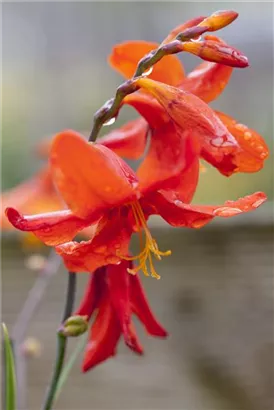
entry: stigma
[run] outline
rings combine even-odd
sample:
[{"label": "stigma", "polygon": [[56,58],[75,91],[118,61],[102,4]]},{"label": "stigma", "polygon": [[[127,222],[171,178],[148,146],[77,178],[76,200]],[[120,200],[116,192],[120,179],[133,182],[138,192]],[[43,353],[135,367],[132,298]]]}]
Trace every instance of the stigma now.
[{"label": "stigma", "polygon": [[138,265],[132,269],[128,269],[129,273],[134,275],[141,270],[147,276],[151,276],[157,279],[160,279],[160,275],[156,271],[153,264],[153,258],[154,256],[157,260],[161,260],[162,256],[168,256],[172,254],[170,250],[164,252],[159,250],[157,243],[150,233],[140,202],[136,201],[129,204],[132,210],[136,225],[136,229],[139,235],[140,247],[141,251],[138,255],[131,257],[123,256],[123,259],[134,261],[139,261]]}]

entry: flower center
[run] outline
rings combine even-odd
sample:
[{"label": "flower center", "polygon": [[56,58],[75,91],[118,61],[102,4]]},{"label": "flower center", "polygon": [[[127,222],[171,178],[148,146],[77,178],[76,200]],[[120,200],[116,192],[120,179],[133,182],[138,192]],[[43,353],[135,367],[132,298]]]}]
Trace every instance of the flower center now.
[{"label": "flower center", "polygon": [[142,250],[138,255],[131,257],[123,257],[124,259],[129,260],[138,260],[139,264],[132,269],[128,269],[128,273],[135,274],[139,271],[142,270],[145,275],[154,277],[160,280],[160,277],[157,273],[154,267],[153,262],[152,256],[153,256],[160,261],[162,256],[167,256],[171,254],[170,250],[163,252],[158,249],[158,246],[155,240],[152,236],[148,228],[146,220],[140,203],[138,201],[130,203],[136,224],[140,242],[140,247]]}]

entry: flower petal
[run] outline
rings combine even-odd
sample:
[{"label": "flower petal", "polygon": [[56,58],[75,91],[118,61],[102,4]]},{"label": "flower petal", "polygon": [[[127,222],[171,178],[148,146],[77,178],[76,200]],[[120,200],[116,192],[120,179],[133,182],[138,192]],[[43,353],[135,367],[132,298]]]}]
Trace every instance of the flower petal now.
[{"label": "flower petal", "polygon": [[171,120],[162,106],[155,99],[151,97],[151,95],[138,92],[134,93],[129,95],[124,98],[123,104],[127,104],[133,107],[142,115],[152,128],[158,128]]},{"label": "flower petal", "polygon": [[129,243],[132,231],[131,230],[127,223],[127,216],[123,217],[122,214],[123,210],[117,210],[117,213],[109,214],[107,219],[102,220],[99,224],[97,232],[94,238],[86,242],[69,242],[56,247],[57,253],[61,255],[67,268],[71,271],[78,272],[93,272],[99,267],[120,262],[121,258],[119,255],[127,255]]},{"label": "flower petal", "polygon": [[129,122],[120,128],[113,131],[98,140],[98,143],[110,149],[118,155],[124,158],[133,159],[138,159],[143,153],[145,149],[146,145],[148,126],[145,120],[141,117],[137,119]]},{"label": "flower petal", "polygon": [[154,212],[160,214],[171,226],[194,228],[199,228],[205,225],[217,216],[222,217],[231,217],[236,215],[254,210],[264,203],[267,199],[265,194],[261,192],[257,192],[253,194],[246,196],[235,201],[226,201],[222,206],[189,205],[177,200],[172,201],[165,195],[158,193],[151,195],[151,203],[154,203]]},{"label": "flower petal", "polygon": [[78,315],[83,316],[87,316],[89,320],[94,311],[98,307],[100,300],[103,296],[105,286],[105,281],[106,271],[105,267],[97,269],[94,273],[90,273],[87,285],[86,283],[84,296],[82,298],[78,309],[74,312],[73,317]]},{"label": "flower petal", "polygon": [[132,350],[139,354],[143,354],[143,349],[139,342],[131,320],[130,298],[129,293],[129,274],[126,269],[130,266],[128,261],[123,261],[118,265],[107,265],[107,283],[108,283],[110,299],[111,303],[120,323],[125,342],[128,347]]},{"label": "flower petal", "polygon": [[111,305],[109,299],[109,295],[107,292],[101,301],[98,313],[94,322],[91,328],[89,341],[85,351],[82,367],[83,372],[86,372],[100,363],[108,359],[116,354],[116,348],[121,332],[120,325]]},{"label": "flower petal", "polygon": [[28,180],[9,190],[3,193],[1,199],[1,229],[6,230],[14,229],[9,222],[5,214],[5,209],[11,206],[20,210],[20,212],[28,214],[59,210],[63,208],[62,202],[57,194],[53,184],[49,168],[44,168]]},{"label": "flower petal", "polygon": [[[158,48],[160,44],[143,41],[128,41],[114,46],[108,60],[110,65],[126,78],[131,78],[135,73],[138,63],[145,55]],[[184,69],[178,57],[174,55],[169,55],[164,58],[154,65],[152,72],[149,76],[150,78],[172,85],[178,85],[184,77]]]},{"label": "flower petal", "polygon": [[221,120],[225,125],[230,133],[235,137],[241,148],[241,151],[239,152],[233,162],[237,165],[239,172],[257,172],[263,167],[264,161],[268,157],[269,153],[268,148],[263,138],[255,131],[249,128],[245,125],[239,123],[231,117],[226,114],[216,111],[216,113]]},{"label": "flower petal", "polygon": [[[230,79],[233,69],[232,67],[226,66],[222,64],[215,63],[209,62],[204,62],[199,65],[191,72],[187,76],[183,81],[180,86],[183,90],[191,93],[197,96],[207,103],[212,101],[216,99],[223,91]],[[217,42],[222,44],[226,43],[220,38],[212,35],[203,36],[205,39]]]},{"label": "flower petal", "polygon": [[6,211],[7,218],[14,227],[22,231],[30,231],[34,234],[47,245],[54,246],[64,243],[73,239],[79,231],[96,221],[100,216],[93,215],[93,219],[81,219],[76,216],[69,210],[58,211],[49,213],[33,215],[34,216],[23,216],[15,208],[7,208]]},{"label": "flower petal", "polygon": [[167,331],[160,325],[154,316],[150,308],[148,303],[140,280],[138,274],[134,275],[130,275],[129,279],[130,287],[130,296],[131,306],[132,312],[136,314],[139,319],[143,324],[146,328],[147,332],[153,336],[163,337],[167,337],[168,335]]},{"label": "flower petal", "polygon": [[53,142],[50,155],[51,167],[55,182],[59,190],[67,204],[74,214],[82,218],[88,217],[91,213],[121,204],[135,196],[135,190],[138,182],[134,173],[128,165],[119,157],[109,149],[99,144],[90,144],[83,139],[80,134],[70,130],[58,133]]},{"label": "flower petal", "polygon": [[229,159],[229,164],[232,170],[236,168],[236,164],[231,163],[231,157],[240,151],[239,145],[234,137],[230,133],[211,108],[196,96],[179,89],[144,78],[141,78],[136,81],[139,86],[143,87],[155,97],[165,109],[172,120],[183,130],[191,130],[199,137],[202,149],[203,156],[207,161],[209,157],[211,163],[215,161],[217,165],[223,161]]},{"label": "flower petal", "polygon": [[142,193],[154,189],[165,188],[174,189],[180,182],[181,176],[193,161],[193,159],[199,156],[200,150],[200,145],[192,135],[187,131],[184,132],[171,121],[158,129],[151,130],[151,136],[149,150],[146,156],[137,171],[137,175],[140,181],[139,188]]},{"label": "flower petal", "polygon": [[163,189],[159,190],[172,201],[179,200],[183,201],[185,203],[190,203],[195,193],[198,184],[200,169],[200,164],[199,157],[195,156],[189,166],[183,171],[169,184],[168,188]]},{"label": "flower petal", "polygon": [[233,69],[232,67],[226,66],[221,64],[206,62],[204,62],[198,66],[191,72],[188,75],[183,81],[180,86],[183,90],[191,93],[202,99],[204,101],[208,103],[214,100],[221,94],[228,82],[231,76]]}]

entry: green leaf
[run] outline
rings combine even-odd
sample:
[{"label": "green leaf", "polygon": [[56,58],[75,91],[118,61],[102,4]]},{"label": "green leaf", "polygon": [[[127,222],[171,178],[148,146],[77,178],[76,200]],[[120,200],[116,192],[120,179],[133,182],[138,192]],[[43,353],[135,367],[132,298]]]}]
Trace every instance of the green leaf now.
[{"label": "green leaf", "polygon": [[6,325],[3,322],[2,325],[4,338],[5,368],[5,410],[16,410],[16,385],[15,366],[12,347],[8,332]]}]

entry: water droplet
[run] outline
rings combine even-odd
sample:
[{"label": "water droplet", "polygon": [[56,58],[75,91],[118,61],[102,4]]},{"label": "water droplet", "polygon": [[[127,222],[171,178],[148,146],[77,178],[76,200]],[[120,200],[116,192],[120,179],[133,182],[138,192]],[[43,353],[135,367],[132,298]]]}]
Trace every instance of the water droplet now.
[{"label": "water droplet", "polygon": [[193,229],[194,228],[198,228],[196,229],[200,228],[206,224],[207,220],[199,219],[194,221],[193,221],[191,225]]},{"label": "water droplet", "polygon": [[255,208],[259,207],[261,204],[265,202],[265,199],[260,199],[258,200],[252,204],[252,207]]},{"label": "water droplet", "polygon": [[112,118],[106,121],[103,125],[104,126],[109,126],[115,123],[116,119],[117,118],[113,117]]},{"label": "water droplet", "polygon": [[263,159],[265,159],[267,156],[268,155],[264,152],[260,154],[260,158]]},{"label": "water droplet", "polygon": [[150,67],[149,69],[142,74],[142,76],[149,76],[153,71],[153,67]]},{"label": "water droplet", "polygon": [[216,216],[224,217],[228,217],[236,215],[242,213],[242,210],[238,208],[227,207],[223,207],[221,208],[217,208],[217,209],[213,211],[213,215]]},{"label": "water droplet", "polygon": [[258,145],[256,148],[256,151],[260,153],[264,150],[264,147],[262,145]]},{"label": "water droplet", "polygon": [[202,37],[203,36],[198,36],[200,37],[194,38],[192,40],[193,42],[197,42],[201,41]]},{"label": "water droplet", "polygon": [[246,125],[238,123],[238,124],[235,125],[235,128],[240,131],[246,131],[248,128]]},{"label": "water droplet", "polygon": [[245,132],[244,135],[244,139],[247,141],[251,139],[252,137],[252,136],[251,132]]},{"label": "water droplet", "polygon": [[175,200],[174,203],[176,206],[180,206],[182,203],[183,202],[179,200]]}]

